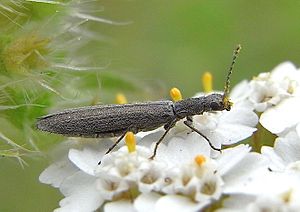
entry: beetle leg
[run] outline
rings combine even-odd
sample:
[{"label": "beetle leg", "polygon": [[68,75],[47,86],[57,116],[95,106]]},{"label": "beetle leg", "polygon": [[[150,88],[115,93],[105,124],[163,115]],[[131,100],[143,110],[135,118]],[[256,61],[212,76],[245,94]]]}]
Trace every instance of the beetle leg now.
[{"label": "beetle leg", "polygon": [[152,159],[150,160],[154,159],[154,158],[156,155],[159,144],[161,143],[167,134],[170,130],[172,128],[173,128],[177,121],[175,118],[174,120],[173,120],[169,123],[165,125],[164,126],[165,130],[166,130],[159,140],[156,142],[155,147],[153,153],[153,155],[148,159]]},{"label": "beetle leg", "polygon": [[[124,137],[126,135],[127,131],[125,133],[120,136],[117,140],[105,153],[106,154],[110,153],[120,142]],[[101,163],[101,161],[99,161],[98,164],[99,166]]]},{"label": "beetle leg", "polygon": [[187,120],[185,121],[184,122],[185,125],[197,133],[201,136],[207,141],[211,148],[217,151],[221,152],[221,149],[217,148],[214,146],[212,144],[208,138],[197,129],[192,125],[192,120],[191,122],[187,116]]},{"label": "beetle leg", "polygon": [[192,116],[188,116],[187,115],[186,120],[192,124],[193,120],[193,117]]},{"label": "beetle leg", "polygon": [[120,136],[117,140],[105,153],[106,154],[110,153],[120,142],[124,137],[126,135],[127,131],[125,133]]}]

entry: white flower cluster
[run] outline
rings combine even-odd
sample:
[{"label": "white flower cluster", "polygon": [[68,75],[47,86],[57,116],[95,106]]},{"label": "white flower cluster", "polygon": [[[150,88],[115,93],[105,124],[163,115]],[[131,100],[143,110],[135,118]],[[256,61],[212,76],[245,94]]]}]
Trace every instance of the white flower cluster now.
[{"label": "white flower cluster", "polygon": [[264,146],[260,149],[261,155],[267,162],[269,172],[262,172],[259,176],[252,179],[251,183],[242,186],[246,194],[237,189],[237,194],[225,201],[223,207],[220,211],[300,211],[300,125],[300,97],[299,93],[300,89],[300,70],[295,67],[291,62],[285,62],[275,67],[272,72],[265,73],[261,73],[250,81],[244,81],[237,86],[232,92],[232,98],[249,105],[259,114],[259,123],[263,126],[265,130],[277,136],[272,146]]},{"label": "white flower cluster", "polygon": [[272,133],[279,135],[285,134],[285,131],[289,131],[291,127],[296,127],[300,120],[300,70],[295,67],[291,62],[285,62],[275,67],[272,72],[264,73],[260,74],[249,82],[245,81],[239,84],[232,92],[232,96],[239,101],[248,101],[253,108],[258,112],[262,113],[259,120],[263,127]]},{"label": "white flower cluster", "polygon": [[[224,150],[220,153],[211,149],[206,140],[188,129],[180,122],[172,129],[158,149],[157,154],[154,160],[148,160],[153,153],[154,144],[163,133],[163,129],[159,129],[152,132],[140,134],[137,138],[138,145],[133,153],[125,146],[107,155],[103,154],[112,143],[110,139],[90,140],[84,139],[68,140],[56,155],[57,160],[40,175],[40,181],[58,188],[65,197],[60,203],[60,207],[54,211],[124,211],[199,211],[203,210],[230,211],[300,211],[300,137],[297,117],[296,113],[298,94],[298,86],[300,82],[299,71],[290,63],[283,63],[270,73],[263,73],[249,82],[243,82],[234,89],[232,96],[234,104],[231,111],[208,113],[194,117],[194,126],[208,137],[214,146],[231,145],[250,137],[256,130],[255,126],[260,122],[270,133],[276,133],[277,137],[273,146],[262,146],[261,153],[251,152],[251,147],[245,143]],[[259,114],[259,119],[255,112]]]}]

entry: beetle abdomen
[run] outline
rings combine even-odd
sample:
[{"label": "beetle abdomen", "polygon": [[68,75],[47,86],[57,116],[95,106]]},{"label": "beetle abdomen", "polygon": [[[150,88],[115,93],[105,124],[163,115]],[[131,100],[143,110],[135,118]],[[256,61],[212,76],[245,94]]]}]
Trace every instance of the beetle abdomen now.
[{"label": "beetle abdomen", "polygon": [[41,130],[64,135],[69,136],[96,137],[105,137],[118,136],[129,130],[134,132],[143,131],[147,131],[155,129],[168,123],[175,119],[175,116],[173,110],[173,102],[169,101],[159,101],[155,102],[151,102],[119,105],[101,105],[86,107],[65,110],[61,112],[51,114],[40,118],[37,123],[37,128]]}]

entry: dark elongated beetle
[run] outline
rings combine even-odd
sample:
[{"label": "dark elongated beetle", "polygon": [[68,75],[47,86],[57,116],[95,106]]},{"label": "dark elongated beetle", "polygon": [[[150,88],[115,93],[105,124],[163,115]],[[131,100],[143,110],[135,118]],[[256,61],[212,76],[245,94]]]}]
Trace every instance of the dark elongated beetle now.
[{"label": "dark elongated beetle", "polygon": [[215,93],[195,98],[189,98],[177,102],[167,101],[169,100],[140,103],[117,105],[105,105],[89,106],[65,110],[55,113],[40,117],[37,123],[37,128],[41,130],[73,137],[113,137],[120,136],[115,143],[107,150],[106,154],[112,151],[125,135],[129,131],[136,133],[140,131],[149,131],[164,126],[165,131],[161,138],[156,143],[154,151],[151,160],[155,157],[158,146],[162,141],[171,128],[175,125],[178,120],[185,118],[184,124],[191,129],[206,139],[213,150],[221,151],[212,145],[208,138],[193,126],[192,121],[192,116],[204,114],[204,112],[230,110],[232,104],[229,100],[228,93],[229,95],[230,78],[237,56],[241,49],[239,44],[234,52],[232,62],[227,75],[223,94]]}]

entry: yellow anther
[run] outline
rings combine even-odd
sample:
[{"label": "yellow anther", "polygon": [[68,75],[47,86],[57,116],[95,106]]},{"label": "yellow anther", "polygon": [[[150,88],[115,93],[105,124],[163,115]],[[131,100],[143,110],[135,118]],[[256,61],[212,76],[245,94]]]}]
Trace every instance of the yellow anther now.
[{"label": "yellow anther", "polygon": [[126,133],[125,138],[125,142],[127,146],[129,154],[130,153],[135,152],[136,150],[136,140],[134,135],[133,132],[130,131]]},{"label": "yellow anther", "polygon": [[209,93],[213,91],[212,86],[212,82],[213,78],[211,73],[209,72],[205,72],[202,76],[202,82],[203,88],[205,93]]},{"label": "yellow anther", "polygon": [[182,96],[180,90],[179,89],[174,87],[174,89],[173,87],[170,91],[170,95],[173,101],[177,102],[178,101],[182,100]]},{"label": "yellow anther", "polygon": [[125,95],[121,94],[123,93],[119,93],[116,95],[116,99],[115,100],[117,104],[126,104],[127,103],[127,99],[126,99]]},{"label": "yellow anther", "polygon": [[205,156],[201,155],[197,155],[194,159],[195,163],[199,166],[203,165],[206,161],[206,160]]}]

